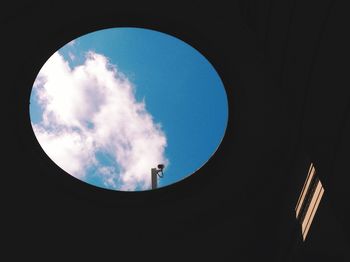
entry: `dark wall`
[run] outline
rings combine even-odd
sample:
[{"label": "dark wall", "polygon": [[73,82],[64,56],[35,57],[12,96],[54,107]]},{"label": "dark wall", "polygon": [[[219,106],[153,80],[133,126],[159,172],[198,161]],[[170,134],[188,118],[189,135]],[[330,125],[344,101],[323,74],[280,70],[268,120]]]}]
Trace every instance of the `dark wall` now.
[{"label": "dark wall", "polygon": [[[10,3],[7,8],[1,10],[2,43],[3,89],[3,151],[5,156],[2,175],[3,213],[3,225],[6,229],[6,248],[14,258],[24,253],[30,259],[59,257],[65,259],[96,256],[100,260],[107,256],[122,257],[131,260],[159,257],[179,260],[252,261],[260,260],[281,261],[298,257],[298,261],[317,255],[317,247],[330,245],[329,257],[344,257],[347,245],[343,227],[348,218],[347,190],[348,170],[347,166],[349,137],[348,113],[349,93],[346,65],[348,60],[346,35],[348,18],[343,3],[332,1],[319,1],[312,3],[289,1],[236,1],[226,4],[201,1],[156,3],[152,2],[80,2],[54,2],[41,1],[25,4]],[[31,86],[40,68],[52,53],[64,44],[82,34],[110,26],[135,26],[151,28],[175,35],[195,47],[211,61],[223,80],[229,100],[229,123],[223,143],[212,159],[193,176],[174,185],[151,192],[127,193],[98,189],[74,179],[52,163],[39,146],[31,129],[28,111]],[[306,175],[306,158],[313,160],[326,190],[327,205],[322,204],[315,220],[317,225],[310,232],[314,235],[309,246],[301,245],[301,237],[295,217],[294,208]],[[324,235],[313,233],[322,228],[339,241],[338,249],[323,240]],[[331,231],[335,222],[339,230]],[[316,262],[326,256],[318,256]]]}]

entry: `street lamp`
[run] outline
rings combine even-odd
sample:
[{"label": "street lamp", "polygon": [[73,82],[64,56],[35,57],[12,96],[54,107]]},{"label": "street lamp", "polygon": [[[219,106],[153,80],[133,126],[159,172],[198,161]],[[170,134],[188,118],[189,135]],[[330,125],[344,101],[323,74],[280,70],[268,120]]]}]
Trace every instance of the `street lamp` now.
[{"label": "street lamp", "polygon": [[151,179],[152,189],[156,189],[157,187],[157,177],[163,178],[164,174],[163,173],[164,165],[162,164],[157,165],[158,169],[156,168],[152,168],[151,171]]}]

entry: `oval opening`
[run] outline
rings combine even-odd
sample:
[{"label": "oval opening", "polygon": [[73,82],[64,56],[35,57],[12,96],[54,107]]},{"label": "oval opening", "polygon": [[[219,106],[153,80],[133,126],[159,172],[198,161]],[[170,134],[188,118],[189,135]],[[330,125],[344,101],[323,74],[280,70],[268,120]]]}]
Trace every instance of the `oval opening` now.
[{"label": "oval opening", "polygon": [[121,27],[102,30],[84,35],[66,44],[52,55],[43,66],[35,79],[30,98],[30,117],[33,130],[38,141],[42,148],[55,164],[72,176],[82,181],[98,187],[120,191],[144,191],[166,186],[177,182],[193,174],[205,164],[215,152],[223,139],[228,120],[228,104],[225,89],[218,74],[208,60],[195,49],[178,38],[153,30],[138,28]]}]

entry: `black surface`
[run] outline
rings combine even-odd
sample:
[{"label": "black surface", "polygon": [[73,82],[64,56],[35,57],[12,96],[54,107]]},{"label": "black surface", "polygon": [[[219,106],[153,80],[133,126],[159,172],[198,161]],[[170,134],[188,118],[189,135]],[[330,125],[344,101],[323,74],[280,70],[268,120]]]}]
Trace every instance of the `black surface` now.
[{"label": "black surface", "polygon": [[[350,93],[348,72],[349,54],[348,28],[349,18],[345,2],[335,1],[242,1],[229,3],[194,1],[185,4],[178,1],[164,3],[115,1],[111,4],[101,1],[93,2],[61,2],[38,1],[34,3],[8,3],[1,10],[2,105],[4,114],[2,118],[2,237],[5,241],[4,250],[9,252],[13,259],[25,255],[26,259],[51,260],[58,258],[67,260],[88,258],[103,261],[107,257],[126,261],[141,260],[158,257],[164,260],[204,261],[336,261],[349,261],[349,205],[348,198],[350,145],[349,112]],[[225,85],[229,101],[229,124],[222,145],[210,161],[194,175],[174,185],[151,192],[136,193],[116,192],[100,189],[81,182],[64,173],[46,156],[35,139],[29,120],[29,97],[32,84],[40,68],[53,52],[69,41],[87,32],[114,26],[134,26],[155,29],[171,34],[187,42],[201,52],[214,65]],[[308,160],[313,161],[326,191],[306,242],[302,243],[299,227],[295,219],[294,208],[307,173]]]}]

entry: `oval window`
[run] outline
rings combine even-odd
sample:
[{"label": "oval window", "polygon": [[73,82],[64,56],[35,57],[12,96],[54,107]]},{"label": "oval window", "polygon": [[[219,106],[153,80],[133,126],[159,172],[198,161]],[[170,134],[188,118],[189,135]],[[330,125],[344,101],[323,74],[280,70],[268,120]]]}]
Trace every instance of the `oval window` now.
[{"label": "oval window", "polygon": [[30,98],[30,115],[33,131],[44,152],[61,168],[70,175],[94,186],[121,191],[142,191],[166,186],[181,180],[194,173],[205,164],[216,151],[224,136],[228,119],[228,107],[226,94],[222,81],[213,67],[199,52],[184,42],[170,35],[147,29],[125,27],[97,31],[80,37],[68,43],[53,54],[42,67],[34,82]]}]

